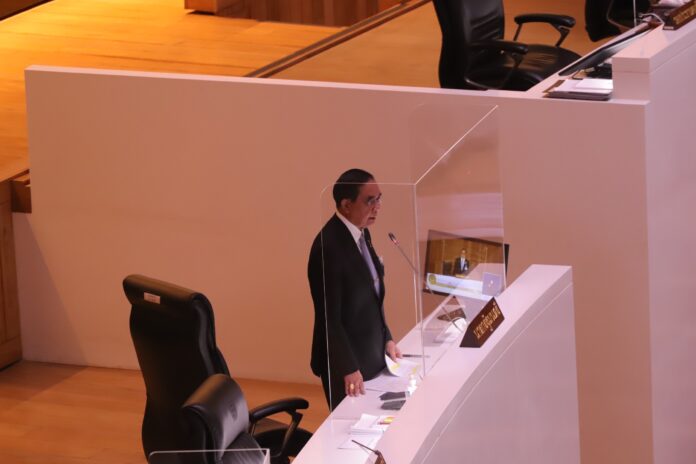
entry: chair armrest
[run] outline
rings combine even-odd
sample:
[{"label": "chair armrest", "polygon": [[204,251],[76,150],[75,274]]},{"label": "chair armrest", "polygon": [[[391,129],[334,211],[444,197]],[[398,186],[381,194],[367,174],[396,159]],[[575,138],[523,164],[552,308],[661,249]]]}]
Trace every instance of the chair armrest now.
[{"label": "chair armrest", "polygon": [[566,15],[562,15],[541,13],[533,13],[531,14],[523,14],[515,17],[515,22],[519,25],[530,22],[543,22],[564,27],[571,28],[575,26],[576,22],[575,18]]},{"label": "chair armrest", "polygon": [[283,458],[284,460],[288,448],[303,416],[301,413],[297,412],[298,409],[307,409],[309,405],[308,401],[302,398],[295,397],[291,398],[286,398],[261,405],[249,411],[250,428],[249,432],[254,435],[257,423],[262,419],[277,413],[284,412],[290,415],[291,421],[288,425],[280,447],[271,457],[276,460]]},{"label": "chair armrest", "polygon": [[249,418],[251,423],[253,424],[264,418],[277,413],[284,412],[290,413],[300,409],[307,409],[309,405],[308,401],[302,398],[294,397],[279,400],[267,403],[254,408],[249,411]]},{"label": "chair armrest", "polygon": [[576,22],[575,18],[565,15],[541,13],[533,13],[531,14],[524,14],[516,16],[514,19],[518,26],[513,40],[518,40],[523,25],[532,22],[543,22],[551,25],[559,32],[560,36],[555,45],[557,47],[561,45],[569,33],[571,28],[575,26]]}]

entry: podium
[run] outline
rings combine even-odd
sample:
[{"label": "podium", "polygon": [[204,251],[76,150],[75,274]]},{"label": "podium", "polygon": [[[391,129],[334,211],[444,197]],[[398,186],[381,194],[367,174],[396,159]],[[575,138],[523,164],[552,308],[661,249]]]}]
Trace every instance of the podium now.
[{"label": "podium", "polygon": [[[396,416],[376,446],[388,463],[454,464],[464,462],[489,463],[513,462],[522,463],[579,463],[579,439],[572,273],[570,267],[532,265],[497,298],[505,319],[481,348],[459,348],[460,338],[445,347],[426,348],[427,361],[433,360],[438,349],[445,349],[444,354],[426,375],[399,412],[380,410],[379,392],[368,389],[365,396],[345,398],[317,431],[294,462],[301,464],[330,463],[343,464],[366,462],[367,453],[360,449],[338,449],[349,437],[349,428],[364,414]],[[416,327],[398,343],[403,352],[418,351],[420,330]]]}]

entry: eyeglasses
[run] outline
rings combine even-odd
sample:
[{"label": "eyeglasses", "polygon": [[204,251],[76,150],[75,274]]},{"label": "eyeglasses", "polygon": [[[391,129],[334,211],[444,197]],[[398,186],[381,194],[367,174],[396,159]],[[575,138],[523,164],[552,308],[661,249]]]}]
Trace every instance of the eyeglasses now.
[{"label": "eyeglasses", "polygon": [[382,195],[381,193],[376,197],[371,197],[366,200],[366,204],[371,207],[373,207],[377,205],[381,205],[382,199]]}]

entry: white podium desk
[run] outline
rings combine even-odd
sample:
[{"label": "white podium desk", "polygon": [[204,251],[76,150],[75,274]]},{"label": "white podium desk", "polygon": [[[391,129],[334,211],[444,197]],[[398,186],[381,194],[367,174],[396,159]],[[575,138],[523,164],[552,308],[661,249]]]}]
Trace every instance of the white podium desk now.
[{"label": "white podium desk", "polygon": [[[579,463],[579,440],[572,276],[570,267],[533,265],[497,298],[505,320],[481,348],[459,348],[460,337],[446,348],[438,361],[428,372],[414,393],[398,413],[380,410],[379,392],[368,390],[365,396],[345,399],[321,426],[294,462],[298,464],[318,463],[349,464],[366,462],[369,456],[366,451],[338,449],[348,438],[349,427],[364,413],[395,415],[395,419],[376,446],[389,464],[424,463],[574,463]],[[419,346],[420,332],[416,327],[398,344],[405,351]],[[427,361],[437,359],[439,348],[426,346]]]}]

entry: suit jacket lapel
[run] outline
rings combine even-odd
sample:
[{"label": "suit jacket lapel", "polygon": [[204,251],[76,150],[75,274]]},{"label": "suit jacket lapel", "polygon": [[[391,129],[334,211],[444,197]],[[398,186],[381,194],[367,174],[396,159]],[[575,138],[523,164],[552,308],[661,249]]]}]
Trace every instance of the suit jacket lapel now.
[{"label": "suit jacket lapel", "polygon": [[[349,230],[337,215],[334,215],[332,219],[336,222],[336,227],[341,241],[344,242],[344,248],[346,251],[346,257],[356,264],[354,266],[358,271],[369,286],[374,289],[374,285],[372,275],[362,255]],[[383,273],[382,268],[371,245],[369,231],[365,229],[368,246],[371,256],[379,277],[380,283],[380,295],[377,295],[375,291],[372,292],[381,306],[384,292],[384,286],[382,277]]]}]

